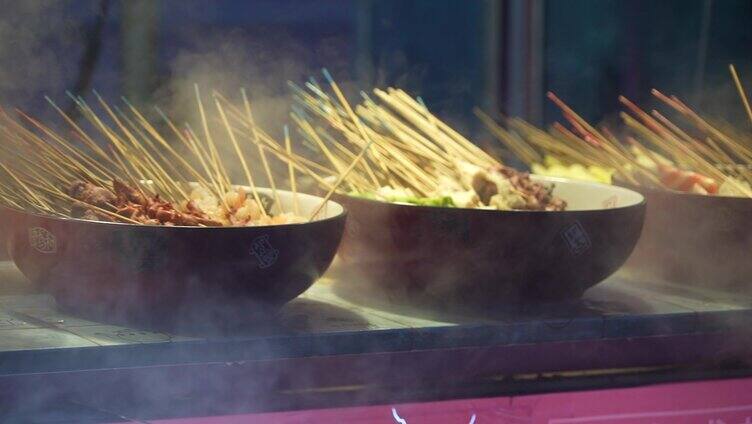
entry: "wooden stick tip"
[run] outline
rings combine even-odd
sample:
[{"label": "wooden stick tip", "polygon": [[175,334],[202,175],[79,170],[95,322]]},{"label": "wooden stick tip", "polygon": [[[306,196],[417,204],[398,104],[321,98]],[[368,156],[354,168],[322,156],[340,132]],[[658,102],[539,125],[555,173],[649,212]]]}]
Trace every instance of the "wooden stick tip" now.
[{"label": "wooden stick tip", "polygon": [[331,75],[327,69],[328,68],[322,68],[322,73],[329,83],[332,84],[334,83],[334,80]]}]

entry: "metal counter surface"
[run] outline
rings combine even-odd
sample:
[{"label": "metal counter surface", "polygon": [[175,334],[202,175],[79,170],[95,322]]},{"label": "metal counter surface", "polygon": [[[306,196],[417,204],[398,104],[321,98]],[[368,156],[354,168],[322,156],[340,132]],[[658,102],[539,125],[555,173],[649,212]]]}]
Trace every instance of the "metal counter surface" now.
[{"label": "metal counter surface", "polygon": [[[43,293],[35,293],[11,264],[2,262],[0,272],[0,375],[195,363],[265,360],[384,353],[391,353],[578,342],[591,344],[671,337],[682,338],[703,336],[715,340],[717,334],[732,333],[745,338],[752,321],[752,296],[664,284],[628,281],[616,276],[589,290],[581,301],[559,304],[504,306],[483,314],[410,305],[402,299],[388,299],[369,288],[333,275],[322,279],[300,297],[264,322],[249,323],[239,330],[219,335],[210,329],[171,333],[93,321],[58,310],[53,298]],[[719,357],[738,346],[727,340],[713,349]],[[549,364],[556,369],[556,361],[565,357],[552,357]],[[635,353],[642,357],[646,352],[634,346]],[[619,355],[628,356],[631,352],[620,350]],[[644,358],[633,365],[644,365]]]}]

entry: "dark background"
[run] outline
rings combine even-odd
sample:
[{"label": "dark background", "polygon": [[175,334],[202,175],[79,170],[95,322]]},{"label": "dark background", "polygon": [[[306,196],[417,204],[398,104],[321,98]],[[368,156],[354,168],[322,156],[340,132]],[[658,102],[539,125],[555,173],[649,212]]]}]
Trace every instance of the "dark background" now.
[{"label": "dark background", "polygon": [[747,127],[728,73],[727,64],[735,63],[748,86],[752,86],[752,0],[468,0],[383,0],[379,1],[305,0],[202,1],[198,0],[126,1],[102,0],[0,2],[0,100],[8,107],[21,107],[41,116],[49,113],[44,94],[66,105],[65,89],[87,97],[94,88],[115,102],[123,94],[138,103],[158,103],[176,113],[186,113],[187,95],[194,81],[206,87],[232,92],[245,85],[261,105],[261,121],[272,128],[282,126],[288,110],[286,80],[301,81],[327,67],[356,101],[358,90],[369,90],[373,86],[396,85],[424,98],[430,107],[465,132],[480,130],[471,112],[473,106],[523,116],[537,123],[549,123],[560,116],[544,97],[546,90],[553,90],[589,120],[597,121],[614,116],[618,109],[617,96],[622,93],[643,104],[652,102],[649,90],[654,87],[676,94],[711,114],[720,114]]},{"label": "dark background", "polygon": [[[650,88],[657,88],[665,92],[674,93],[709,112],[728,113],[743,123],[743,111],[737,97],[727,67],[733,62],[748,86],[752,86],[752,3],[747,0],[632,1],[602,0],[547,1],[546,18],[546,86],[566,98],[589,119],[598,119],[613,113],[617,106],[616,97],[620,94],[642,102],[650,100]],[[547,117],[553,114],[553,107],[548,107]]]}]

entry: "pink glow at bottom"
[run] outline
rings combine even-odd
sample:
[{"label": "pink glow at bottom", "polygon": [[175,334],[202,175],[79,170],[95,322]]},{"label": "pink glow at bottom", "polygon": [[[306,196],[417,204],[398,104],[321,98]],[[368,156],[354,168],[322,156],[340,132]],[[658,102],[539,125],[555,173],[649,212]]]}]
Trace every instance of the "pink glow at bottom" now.
[{"label": "pink glow at bottom", "polygon": [[635,388],[577,392],[422,403],[256,414],[149,421],[160,424],[226,424],[267,423],[284,424],[325,423],[388,424],[474,424],[496,423],[513,424],[743,424],[752,424],[752,378],[657,385]]}]

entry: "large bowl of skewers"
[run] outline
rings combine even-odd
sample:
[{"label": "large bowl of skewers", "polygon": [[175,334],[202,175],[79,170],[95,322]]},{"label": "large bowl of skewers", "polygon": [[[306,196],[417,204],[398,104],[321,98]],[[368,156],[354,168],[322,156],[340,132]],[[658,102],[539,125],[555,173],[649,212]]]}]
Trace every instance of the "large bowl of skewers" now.
[{"label": "large bowl of skewers", "polygon": [[641,232],[645,202],[639,193],[608,185],[529,175],[505,166],[432,114],[421,101],[398,89],[374,90],[373,97],[364,94],[364,101],[353,109],[335,82],[327,75],[329,88],[310,80],[304,88],[293,85],[297,102],[293,115],[298,130],[318,156],[318,169],[329,168],[337,178],[314,176],[326,191],[336,190],[335,199],[348,209],[348,220],[339,255],[342,260],[342,271],[355,285],[362,282],[401,300],[459,305],[490,306],[519,301],[573,299],[617,270],[630,254]]},{"label": "large bowl of skewers", "polygon": [[[18,118],[2,111],[3,146],[0,218],[11,258],[31,281],[51,293],[62,307],[100,319],[166,327],[197,324],[217,327],[245,322],[278,307],[302,293],[327,269],[334,257],[344,228],[345,212],[341,205],[315,196],[279,189],[269,173],[271,188],[258,187],[230,123],[223,134],[212,133],[207,124],[200,136],[191,130],[181,131],[165,116],[170,135],[161,133],[133,106],[116,111],[100,99],[106,114],[98,114],[79,98],[80,113],[95,130],[84,132],[83,127],[63,115],[80,144],[71,143],[63,134],[25,114]],[[231,185],[219,140],[228,140],[247,175],[247,185]],[[228,119],[218,101],[220,123]]]},{"label": "large bowl of skewers", "polygon": [[[734,290],[749,289],[749,277],[752,273],[752,263],[748,259],[752,246],[752,234],[746,230],[752,217],[752,167],[752,139],[726,125],[718,124],[696,112],[678,98],[652,90],[657,99],[675,113],[677,120],[658,110],[646,111],[622,96],[619,100],[627,110],[620,114],[624,125],[619,138],[606,128],[595,129],[553,94],[548,95],[562,110],[564,117],[572,125],[568,128],[557,123],[548,131],[539,129],[519,119],[505,119],[504,125],[499,125],[483,113],[478,113],[488,127],[511,152],[537,172],[616,184],[631,188],[643,194],[648,204],[643,233],[633,254],[619,273],[626,278],[682,284],[703,285]],[[732,73],[744,100],[744,93],[732,67]]]}]

